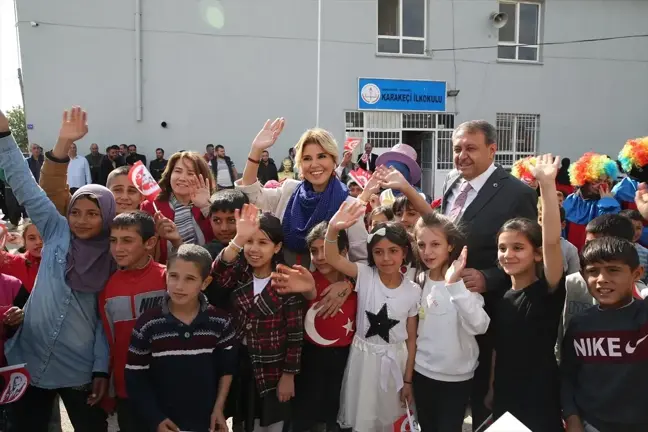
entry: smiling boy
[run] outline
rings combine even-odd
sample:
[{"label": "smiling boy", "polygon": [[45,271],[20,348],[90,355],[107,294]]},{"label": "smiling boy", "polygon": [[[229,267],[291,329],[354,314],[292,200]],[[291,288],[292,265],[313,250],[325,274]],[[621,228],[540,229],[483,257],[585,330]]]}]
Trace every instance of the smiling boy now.
[{"label": "smiling boy", "polygon": [[132,183],[128,174],[130,167],[126,165],[117,168],[110,172],[107,178],[106,186],[114,195],[116,203],[116,211],[118,215],[127,211],[134,211],[139,210],[143,197],[143,196]]},{"label": "smiling boy", "polygon": [[643,343],[648,337],[648,301],[635,299],[633,295],[636,281],[642,276],[643,270],[639,263],[638,255],[631,241],[614,237],[604,237],[589,241],[583,249],[582,272],[590,292],[599,304],[573,317],[566,332],[563,344],[561,400],[568,432],[602,432],[613,431],[636,432],[648,430],[648,396],[645,391],[648,386],[648,343]]},{"label": "smiling boy", "polygon": [[166,290],[166,267],[154,261],[150,255],[156,244],[155,223],[152,217],[144,212],[137,211],[123,213],[115,217],[111,226],[111,253],[119,268],[111,277],[99,298],[99,310],[110,347],[112,375],[117,399],[118,420],[121,432],[138,432],[146,429],[138,420],[127,394],[124,373],[132,332],[137,319],[147,310],[161,304]]}]

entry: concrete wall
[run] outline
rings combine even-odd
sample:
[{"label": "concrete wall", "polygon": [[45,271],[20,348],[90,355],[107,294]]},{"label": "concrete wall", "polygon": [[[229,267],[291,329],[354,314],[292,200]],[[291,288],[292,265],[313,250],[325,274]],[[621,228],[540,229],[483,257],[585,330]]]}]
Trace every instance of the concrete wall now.
[{"label": "concrete wall", "polygon": [[[203,151],[206,143],[223,144],[241,169],[250,142],[267,118],[285,116],[287,127],[272,153],[279,160],[304,130],[315,125],[317,1],[311,0],[142,0],[143,122],[135,122],[135,67],[134,0],[56,0],[17,0],[19,31],[28,123],[35,124],[29,138],[47,147],[56,139],[62,108],[79,103],[89,111],[90,133],[79,146],[82,153],[93,141],[103,146],[134,142],[150,158],[156,146],[165,148],[168,154],[181,148]],[[648,134],[648,38],[546,46],[541,48],[541,64],[498,63],[495,49],[434,51],[453,47],[453,20],[455,47],[496,46],[498,33],[489,24],[488,15],[499,8],[495,0],[428,0],[428,48],[433,51],[428,59],[376,56],[376,0],[323,0],[323,10],[320,126],[331,130],[343,142],[345,110],[357,109],[357,77],[446,80],[449,88],[461,89],[458,98],[449,98],[447,110],[457,112],[457,122],[480,117],[494,122],[497,112],[541,114],[539,150],[575,157],[590,149],[615,155],[627,138]],[[648,0],[545,0],[541,23],[544,42],[563,41],[647,33]],[[210,26],[208,8],[221,4],[225,23],[221,29]],[[160,121],[168,122],[168,129],[160,128]],[[38,27],[31,27],[30,21],[40,22]]]}]

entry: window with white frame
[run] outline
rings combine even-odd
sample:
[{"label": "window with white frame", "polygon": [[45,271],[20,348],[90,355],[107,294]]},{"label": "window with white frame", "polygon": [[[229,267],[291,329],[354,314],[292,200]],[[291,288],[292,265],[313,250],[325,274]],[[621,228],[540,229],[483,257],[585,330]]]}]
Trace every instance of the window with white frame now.
[{"label": "window with white frame", "polygon": [[506,25],[499,30],[498,55],[498,59],[532,62],[539,62],[540,28],[541,3],[537,2],[517,1],[499,1],[499,11],[508,14],[508,20]]},{"label": "window with white frame", "polygon": [[426,55],[426,48],[427,0],[378,0],[378,26],[377,49],[378,53],[414,55]]},{"label": "window with white frame", "polygon": [[534,114],[526,114],[498,113],[496,119],[497,141],[497,150],[495,156],[495,162],[500,164],[505,168],[511,168],[514,162],[519,159],[537,154],[540,122],[540,115]]}]

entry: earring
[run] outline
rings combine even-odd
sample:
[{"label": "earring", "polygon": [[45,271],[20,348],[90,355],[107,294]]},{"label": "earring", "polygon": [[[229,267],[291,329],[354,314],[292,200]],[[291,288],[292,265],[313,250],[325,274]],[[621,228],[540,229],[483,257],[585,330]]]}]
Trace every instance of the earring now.
[{"label": "earring", "polygon": [[403,276],[404,275],[407,273],[408,269],[409,268],[405,265],[402,265],[400,268],[400,272]]}]

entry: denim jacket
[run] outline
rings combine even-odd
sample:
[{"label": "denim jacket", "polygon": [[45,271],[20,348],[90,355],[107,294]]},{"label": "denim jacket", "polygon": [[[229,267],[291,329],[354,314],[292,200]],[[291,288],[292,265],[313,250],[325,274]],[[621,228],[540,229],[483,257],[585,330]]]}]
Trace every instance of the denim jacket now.
[{"label": "denim jacket", "polygon": [[71,236],[68,222],[58,211],[42,189],[38,186],[12,136],[0,138],[0,168],[4,170],[7,182],[11,186],[18,201],[23,205],[41,234],[44,244],[41,262],[34,288],[25,306],[24,322],[13,338],[6,343],[5,351],[9,364],[26,363],[34,386],[47,389],[82,386],[91,382],[93,373],[108,373],[109,363],[109,348],[98,313],[98,294],[73,291],[65,281],[66,265]]}]

